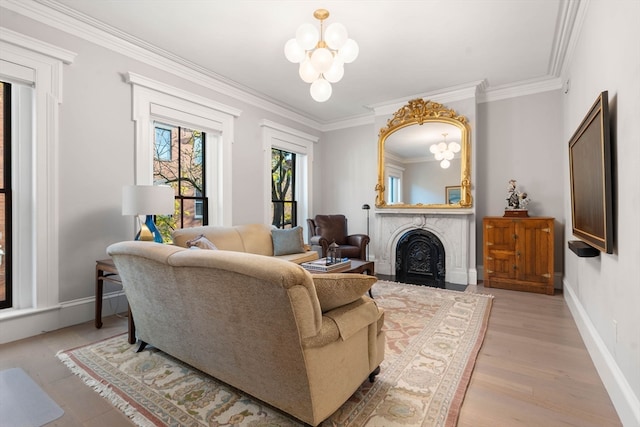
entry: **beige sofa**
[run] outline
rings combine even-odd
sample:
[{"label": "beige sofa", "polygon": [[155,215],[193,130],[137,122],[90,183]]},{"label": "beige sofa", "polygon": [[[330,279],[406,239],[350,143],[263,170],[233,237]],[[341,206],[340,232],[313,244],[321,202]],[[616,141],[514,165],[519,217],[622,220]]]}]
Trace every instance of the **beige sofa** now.
[{"label": "beige sofa", "polygon": [[[219,249],[240,252],[246,252],[260,255],[273,256],[299,264],[304,262],[311,261],[318,258],[318,253],[303,244],[302,230],[300,229],[299,237],[301,246],[301,251],[279,255],[274,255],[274,233],[287,239],[286,235],[292,230],[274,230],[270,226],[262,224],[249,224],[233,226],[204,226],[180,229],[175,230],[172,235],[174,244],[183,247],[187,247],[187,242],[202,235]],[[290,252],[285,250],[282,252]]]},{"label": "beige sofa", "polygon": [[107,251],[118,268],[136,325],[137,336],[142,345],[147,343],[311,425],[317,425],[338,409],[369,376],[372,381],[384,356],[383,311],[364,293],[376,281],[375,277],[355,274],[312,275],[299,265],[275,257],[223,250],[194,250],[149,242],[131,241],[112,244]]}]

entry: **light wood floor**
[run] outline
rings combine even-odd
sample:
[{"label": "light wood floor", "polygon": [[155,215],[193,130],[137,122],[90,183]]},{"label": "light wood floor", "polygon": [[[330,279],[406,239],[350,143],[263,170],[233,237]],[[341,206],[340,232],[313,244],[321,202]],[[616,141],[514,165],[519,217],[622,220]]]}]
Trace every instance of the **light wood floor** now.
[{"label": "light wood floor", "polygon": [[[551,296],[496,289],[484,289],[480,284],[476,292],[489,293],[495,296],[488,329],[462,408],[458,427],[574,426],[621,426],[620,421],[591,361],[561,294]],[[104,319],[104,327],[99,331],[90,322],[0,346],[0,370],[12,367],[22,367],[65,411],[64,416],[49,425],[66,427],[83,426],[104,426],[113,427],[133,425],[123,414],[72,374],[55,356],[56,352],[79,346],[121,333],[126,331],[126,318],[113,316]]]}]

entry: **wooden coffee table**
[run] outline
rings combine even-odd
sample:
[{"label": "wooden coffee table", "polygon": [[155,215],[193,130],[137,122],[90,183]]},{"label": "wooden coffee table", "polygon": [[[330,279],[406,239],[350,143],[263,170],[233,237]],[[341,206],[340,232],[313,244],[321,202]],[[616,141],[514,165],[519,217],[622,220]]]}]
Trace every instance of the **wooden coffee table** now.
[{"label": "wooden coffee table", "polygon": [[351,263],[350,267],[345,267],[344,270],[340,269],[332,271],[332,273],[335,272],[354,273],[370,275],[372,276],[375,275],[374,266],[374,261],[368,261],[357,259],[350,259]]}]

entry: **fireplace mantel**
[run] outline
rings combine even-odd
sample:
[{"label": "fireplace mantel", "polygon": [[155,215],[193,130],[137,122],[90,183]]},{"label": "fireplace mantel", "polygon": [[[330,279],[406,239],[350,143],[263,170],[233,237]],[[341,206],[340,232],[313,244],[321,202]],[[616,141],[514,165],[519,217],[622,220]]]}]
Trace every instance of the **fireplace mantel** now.
[{"label": "fireplace mantel", "polygon": [[395,265],[397,242],[406,232],[416,229],[424,229],[436,235],[442,243],[445,249],[445,258],[446,282],[465,285],[476,282],[476,277],[470,270],[470,233],[473,226],[474,213],[473,209],[435,209],[419,208],[401,209],[385,208],[375,210],[376,222],[376,233],[372,237],[376,258],[376,272],[385,275],[395,275]]}]

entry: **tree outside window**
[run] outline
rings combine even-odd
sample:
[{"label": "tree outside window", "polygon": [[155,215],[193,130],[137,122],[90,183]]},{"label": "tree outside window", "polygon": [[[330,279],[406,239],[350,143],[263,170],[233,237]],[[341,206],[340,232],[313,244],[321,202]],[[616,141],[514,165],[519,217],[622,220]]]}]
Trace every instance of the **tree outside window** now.
[{"label": "tree outside window", "polygon": [[275,148],[272,148],[272,171],[271,183],[272,193],[272,225],[281,228],[291,228],[297,226],[297,203],[295,199],[295,176],[296,154]]},{"label": "tree outside window", "polygon": [[207,200],[205,188],[205,132],[154,122],[154,185],[171,185],[175,191],[175,214],[171,216],[156,216],[156,222],[165,242],[171,242],[171,232],[177,228],[183,228],[207,225]]}]

